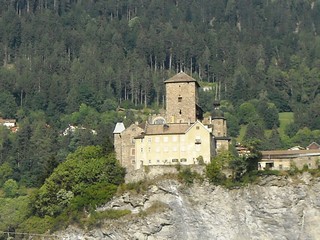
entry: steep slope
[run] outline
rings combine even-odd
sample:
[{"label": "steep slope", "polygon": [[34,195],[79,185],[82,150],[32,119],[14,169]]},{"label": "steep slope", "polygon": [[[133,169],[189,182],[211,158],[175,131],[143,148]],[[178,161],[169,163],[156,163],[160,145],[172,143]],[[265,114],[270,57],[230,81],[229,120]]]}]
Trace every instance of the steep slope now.
[{"label": "steep slope", "polygon": [[134,213],[130,216],[114,221],[107,221],[98,228],[91,230],[81,230],[75,227],[70,227],[65,231],[59,233],[60,237],[67,239],[142,239],[146,240],[175,239],[217,239],[221,240],[266,239],[298,239],[319,239],[320,233],[320,179],[313,179],[307,173],[297,178],[269,177],[263,180],[258,184],[239,189],[228,190],[224,188],[210,185],[207,183],[186,187],[174,180],[164,180],[154,185],[143,195],[126,194],[114,200],[99,210],[110,209],[130,209]]}]

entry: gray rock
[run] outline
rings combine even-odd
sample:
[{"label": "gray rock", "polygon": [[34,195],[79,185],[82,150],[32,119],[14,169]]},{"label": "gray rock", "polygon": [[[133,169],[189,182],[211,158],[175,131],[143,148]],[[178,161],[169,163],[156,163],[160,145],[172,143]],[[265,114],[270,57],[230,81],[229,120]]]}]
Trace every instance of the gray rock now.
[{"label": "gray rock", "polygon": [[[224,240],[242,240],[246,239],[259,240],[263,239],[268,240],[288,239],[293,240],[320,240],[320,183],[319,179],[314,179],[309,174],[305,174],[296,179],[274,176],[264,178],[260,184],[252,185],[244,188],[229,190],[219,186],[213,186],[205,182],[201,185],[195,184],[188,188],[173,180],[163,180],[150,187],[146,194],[133,196],[128,193],[103,206],[100,210],[115,208],[125,208],[138,212],[145,211],[147,215],[134,214],[128,218],[124,218],[114,221],[106,221],[100,229],[95,229],[88,232],[71,226],[64,231],[57,233],[63,239],[96,239],[121,240],[125,239],[148,240],[180,239],[187,240],[203,239]],[[160,203],[169,207],[156,209]]]}]

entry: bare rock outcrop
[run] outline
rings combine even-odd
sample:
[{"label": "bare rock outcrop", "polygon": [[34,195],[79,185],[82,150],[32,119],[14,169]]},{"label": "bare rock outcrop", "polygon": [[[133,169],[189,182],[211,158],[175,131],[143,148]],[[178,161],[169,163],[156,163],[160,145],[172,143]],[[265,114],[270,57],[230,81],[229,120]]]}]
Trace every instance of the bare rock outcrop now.
[{"label": "bare rock outcrop", "polygon": [[[65,231],[58,233],[62,239],[102,239],[113,240],[117,239],[140,240],[155,240],[174,239],[193,240],[197,239],[238,240],[250,239],[257,240],[267,240],[271,239],[280,240],[315,240],[320,239],[320,179],[305,174],[294,178],[276,177],[267,177],[259,183],[242,188],[230,190],[219,186],[215,186],[208,183],[196,184],[188,188],[174,180],[163,180],[152,186],[143,194],[133,194],[127,193],[113,200],[97,211],[102,211],[108,209],[130,209],[132,212],[131,216],[112,221],[107,219],[99,228],[85,231],[71,226]],[[159,206],[160,210],[150,211],[155,206]]]}]

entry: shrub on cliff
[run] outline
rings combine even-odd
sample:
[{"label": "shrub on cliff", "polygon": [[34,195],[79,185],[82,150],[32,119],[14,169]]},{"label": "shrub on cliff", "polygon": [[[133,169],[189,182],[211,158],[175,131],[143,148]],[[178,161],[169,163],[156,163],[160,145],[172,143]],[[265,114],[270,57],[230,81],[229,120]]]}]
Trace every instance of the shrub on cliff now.
[{"label": "shrub on cliff", "polygon": [[110,154],[106,156],[101,147],[89,146],[87,147],[80,147],[75,153],[69,154],[65,162],[59,165],[45,182],[35,195],[33,203],[33,209],[38,216],[46,216],[44,215],[56,216],[66,209],[68,207],[73,206],[74,210],[87,206],[88,207],[92,206],[93,207],[109,200],[116,191],[117,185],[121,184],[124,180],[125,170],[118,163],[114,155]]}]

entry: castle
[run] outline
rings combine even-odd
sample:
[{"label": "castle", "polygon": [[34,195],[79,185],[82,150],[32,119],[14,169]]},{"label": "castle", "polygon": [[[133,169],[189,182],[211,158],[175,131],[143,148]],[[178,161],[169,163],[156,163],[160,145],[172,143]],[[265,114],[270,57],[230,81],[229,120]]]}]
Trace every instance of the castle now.
[{"label": "castle", "polygon": [[122,122],[117,123],[113,132],[114,136],[114,143],[116,155],[122,166],[126,167],[127,171],[139,169],[144,166],[167,165],[173,165],[177,164],[186,165],[209,163],[212,157],[224,149],[227,150],[229,145],[230,139],[227,135],[227,129],[226,120],[219,108],[219,102],[215,103],[211,116],[207,118],[203,118],[203,111],[198,104],[198,91],[200,87],[199,83],[193,78],[183,72],[182,71],[164,82],[166,91],[166,113],[162,116],[156,116],[150,117],[145,123],[140,124],[136,123],[126,128]]}]

